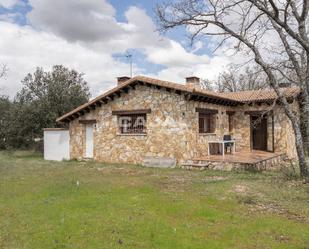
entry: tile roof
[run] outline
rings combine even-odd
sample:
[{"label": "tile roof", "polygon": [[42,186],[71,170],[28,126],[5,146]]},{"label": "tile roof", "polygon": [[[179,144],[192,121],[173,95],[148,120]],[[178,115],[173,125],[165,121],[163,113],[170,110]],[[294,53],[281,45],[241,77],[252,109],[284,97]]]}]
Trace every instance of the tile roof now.
[{"label": "tile roof", "polygon": [[[273,100],[277,98],[276,92],[272,89],[261,90],[263,89],[260,90],[243,91],[233,92],[219,93],[220,96],[239,101],[244,102],[260,102]],[[288,98],[297,96],[300,92],[300,88],[296,87],[293,87],[289,88],[282,88],[283,94]]]},{"label": "tile roof", "polygon": [[[136,76],[106,92],[102,94],[90,101],[65,114],[55,121],[60,122],[64,121],[73,115],[78,113],[85,109],[95,105],[96,103],[105,99],[117,92],[122,90],[137,82],[141,82],[152,85],[165,88],[188,93],[188,94],[198,96],[202,98],[205,98],[210,101],[219,101],[219,104],[227,104],[235,105],[242,104],[248,102],[260,101],[264,101],[276,99],[276,93],[272,90],[263,90],[247,91],[243,91],[232,93],[219,93],[211,91],[199,89],[195,89],[182,84],[161,80],[147,77],[143,76]],[[284,90],[288,97],[297,96],[300,91],[298,88],[287,88]]]}]

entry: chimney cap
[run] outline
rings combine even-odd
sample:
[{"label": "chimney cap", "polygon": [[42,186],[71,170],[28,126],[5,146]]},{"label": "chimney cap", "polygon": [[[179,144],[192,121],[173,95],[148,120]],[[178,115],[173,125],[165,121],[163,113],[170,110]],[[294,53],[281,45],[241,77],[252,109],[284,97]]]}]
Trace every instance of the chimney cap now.
[{"label": "chimney cap", "polygon": [[198,79],[199,81],[200,78],[196,76],[193,75],[191,76],[186,77],[186,79],[190,79],[188,80],[193,79]]},{"label": "chimney cap", "polygon": [[121,77],[117,77],[117,81],[118,85],[119,85],[131,79],[130,77],[126,76],[119,76]]},{"label": "chimney cap", "polygon": [[193,89],[201,89],[200,80],[200,78],[195,76],[189,76],[191,77],[186,77],[186,86]]},{"label": "chimney cap", "polygon": [[186,83],[199,83],[200,82],[200,78],[196,76],[191,76],[184,78],[186,79]]},{"label": "chimney cap", "polygon": [[116,80],[127,80],[132,79],[130,77],[126,76],[121,76],[116,78],[118,79]]}]

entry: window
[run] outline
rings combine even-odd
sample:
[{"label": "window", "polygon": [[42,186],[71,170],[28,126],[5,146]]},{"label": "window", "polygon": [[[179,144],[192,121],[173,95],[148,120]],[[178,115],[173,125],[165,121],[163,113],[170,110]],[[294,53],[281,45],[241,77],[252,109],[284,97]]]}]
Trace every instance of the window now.
[{"label": "window", "polygon": [[203,108],[197,107],[196,110],[197,113],[198,111],[199,123],[199,133],[214,133],[216,129],[216,119],[218,112],[218,110],[212,109]]},{"label": "window", "polygon": [[114,110],[112,111],[112,115],[117,115],[118,119],[118,132],[121,134],[142,134],[142,135],[146,134],[146,128],[147,114],[151,114],[151,109],[138,109],[136,110]]},{"label": "window", "polygon": [[199,113],[199,133],[214,133],[215,131],[215,116],[216,115],[212,114]]},{"label": "window", "polygon": [[144,114],[126,114],[118,115],[118,122],[119,132],[122,134],[146,134],[146,123],[147,117],[146,113],[142,113]]}]

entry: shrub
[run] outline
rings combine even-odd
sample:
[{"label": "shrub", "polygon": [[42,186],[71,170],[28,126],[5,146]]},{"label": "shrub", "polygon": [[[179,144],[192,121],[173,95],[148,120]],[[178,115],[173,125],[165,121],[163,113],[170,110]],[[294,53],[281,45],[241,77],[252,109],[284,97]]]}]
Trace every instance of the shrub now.
[{"label": "shrub", "polygon": [[297,180],[300,179],[300,175],[299,168],[297,165],[297,164],[298,163],[293,160],[289,160],[285,163],[283,164],[280,170],[281,174],[283,179],[289,181],[293,180]]}]

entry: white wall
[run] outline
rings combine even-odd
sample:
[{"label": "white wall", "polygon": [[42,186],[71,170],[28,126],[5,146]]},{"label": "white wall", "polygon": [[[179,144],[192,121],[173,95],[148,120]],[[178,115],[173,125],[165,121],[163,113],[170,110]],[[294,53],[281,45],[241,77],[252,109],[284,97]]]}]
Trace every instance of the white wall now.
[{"label": "white wall", "polygon": [[69,130],[59,129],[45,129],[44,132],[44,159],[47,160],[53,160],[60,161],[66,159],[70,159],[69,141],[70,137],[69,134]]}]

